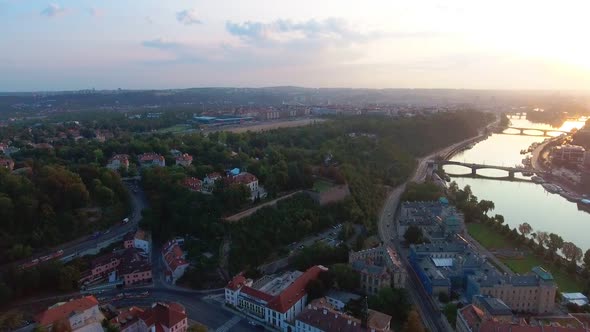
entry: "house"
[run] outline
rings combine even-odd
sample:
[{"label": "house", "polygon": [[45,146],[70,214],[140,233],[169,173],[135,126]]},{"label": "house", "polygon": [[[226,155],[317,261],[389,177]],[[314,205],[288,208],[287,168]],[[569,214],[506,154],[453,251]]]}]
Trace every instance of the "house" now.
[{"label": "house", "polygon": [[183,180],[182,184],[190,190],[193,191],[201,191],[203,186],[203,181],[195,177],[188,177]]},{"label": "house", "polygon": [[126,250],[121,259],[121,263],[117,271],[120,279],[123,281],[125,286],[148,283],[152,281],[152,267],[144,256],[138,250]]},{"label": "house", "polygon": [[121,332],[139,332],[142,324],[140,320],[139,315],[145,311],[138,307],[133,306],[125,310],[121,310],[118,315],[111,319],[110,323],[117,328]]},{"label": "house", "polygon": [[[236,175],[230,175],[224,179],[226,179],[227,183],[232,184],[242,184],[246,186],[250,191],[251,199],[254,200],[258,195],[259,191],[258,178],[252,174],[247,172],[241,172]],[[230,172],[229,174],[234,174]]]},{"label": "house", "polygon": [[99,302],[93,295],[71,300],[67,302],[60,302],[50,307],[36,316],[35,320],[39,325],[49,331],[56,321],[68,321],[73,332],[85,328],[92,330],[95,328],[102,330],[101,323],[104,318],[98,307]]},{"label": "house", "polygon": [[165,165],[165,158],[162,156],[156,153],[150,152],[151,153],[146,153],[139,155],[138,159],[141,167],[154,167],[152,166],[164,167]]},{"label": "house", "polygon": [[127,285],[142,283],[151,282],[152,278],[151,271],[151,266],[147,260],[146,253],[139,249],[128,247],[126,249],[104,255],[93,260],[89,270],[83,272],[79,281],[80,284],[94,283],[105,279],[109,282],[114,282],[118,280],[122,281]]},{"label": "house", "polygon": [[129,156],[126,154],[117,154],[112,157],[109,160],[106,166],[109,169],[114,170],[118,170],[122,168],[126,170],[128,169],[129,165]]},{"label": "house", "polygon": [[386,245],[382,245],[377,247],[357,252],[350,251],[349,256],[349,263],[353,269],[360,274],[361,284],[361,289],[368,295],[375,295],[383,288],[387,287],[404,288],[407,276],[406,271],[402,265],[399,257],[397,253],[392,247]]},{"label": "house", "polygon": [[383,313],[365,308],[363,309],[366,316],[366,321],[364,322],[352,316],[336,311],[324,298],[313,300],[300,314],[296,315],[294,331],[299,332],[328,332],[332,331],[353,332],[363,332],[367,331],[378,332],[387,332],[391,331],[391,321],[392,317]]},{"label": "house", "polygon": [[207,175],[203,180],[204,185],[210,187],[214,185],[216,181],[222,178],[221,174],[217,172],[215,172],[213,173],[207,174]]},{"label": "house", "polygon": [[190,155],[186,153],[176,157],[176,165],[180,165],[186,167],[190,166],[193,160],[193,157]]},{"label": "house", "polygon": [[343,291],[329,290],[325,296],[326,301],[338,311],[342,311],[347,304],[351,301],[357,301],[361,299],[360,295]]},{"label": "house", "polygon": [[10,171],[12,171],[14,168],[14,161],[10,159],[6,158],[4,158],[0,157],[0,167],[2,167],[7,169]]},{"label": "house", "polygon": [[186,332],[188,328],[188,321],[185,309],[182,305],[175,303],[163,303],[159,302],[152,305],[153,306],[138,315],[141,324],[139,331],[162,332]]},{"label": "house", "polygon": [[289,322],[294,321],[295,317],[304,309],[307,301],[306,287],[309,282],[318,278],[320,274],[329,269],[319,265],[310,268],[304,272],[298,271],[291,271],[278,275],[271,275],[265,276],[255,282],[247,279],[241,274],[234,277],[225,288],[225,300],[226,304],[233,306],[256,321],[266,324],[271,328],[285,331],[291,326]]},{"label": "house", "polygon": [[150,251],[150,243],[149,234],[143,230],[139,229],[134,232],[132,231],[127,233],[124,237],[124,248],[134,248],[142,250],[144,253],[148,254]]},{"label": "house", "polygon": [[166,269],[166,279],[173,284],[181,277],[189,266],[189,263],[185,259],[185,255],[176,240],[172,240],[167,242],[162,249],[162,256]]},{"label": "house", "polygon": [[555,332],[588,332],[588,325],[590,322],[590,314],[572,314],[552,316],[532,317],[527,319],[516,317],[504,311],[499,315],[490,312],[487,308],[474,303],[463,307],[457,311],[456,328],[456,332],[546,332],[550,331]]}]

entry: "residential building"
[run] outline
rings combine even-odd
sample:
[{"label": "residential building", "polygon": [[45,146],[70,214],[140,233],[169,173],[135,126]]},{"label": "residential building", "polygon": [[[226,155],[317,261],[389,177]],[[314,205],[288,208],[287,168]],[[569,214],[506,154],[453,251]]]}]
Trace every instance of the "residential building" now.
[{"label": "residential building", "polygon": [[489,271],[468,276],[466,296],[470,300],[474,295],[481,294],[498,298],[505,302],[513,311],[520,312],[538,314],[547,314],[553,312],[555,305],[555,299],[557,288],[552,275],[540,267],[534,267],[531,273],[524,275],[503,275],[496,271]]},{"label": "residential building", "polygon": [[118,315],[111,319],[110,322],[113,326],[117,327],[120,332],[144,332],[140,329],[142,328],[142,324],[139,317],[144,311],[144,310],[138,307],[133,306],[125,310],[121,310]]},{"label": "residential building", "polygon": [[115,170],[123,169],[127,170],[129,166],[129,156],[126,154],[117,154],[112,157],[109,160],[106,166],[108,169]]},{"label": "residential building", "polygon": [[142,252],[135,250],[125,250],[123,255],[121,258],[121,262],[117,270],[118,275],[120,280],[122,280],[125,286],[149,283],[152,281],[152,267]]},{"label": "residential building", "polygon": [[190,190],[193,191],[201,191],[203,188],[203,181],[195,177],[188,177],[183,180],[182,184]]},{"label": "residential building", "polygon": [[135,232],[134,241],[134,248],[141,249],[144,253],[149,254],[150,250],[150,243],[149,234],[143,230],[139,229]]},{"label": "residential building", "polygon": [[99,309],[98,301],[93,295],[71,300],[67,302],[60,302],[50,307],[36,316],[35,320],[39,325],[49,331],[56,321],[68,321],[72,331],[75,331],[83,329],[95,330],[99,327],[98,331],[102,330],[101,323],[104,318]]},{"label": "residential building", "polygon": [[247,172],[240,172],[239,174],[235,175],[228,176],[226,179],[231,183],[237,183],[245,185],[250,191],[252,193],[256,192],[258,189],[258,178],[252,174]]},{"label": "residential building", "polygon": [[120,281],[127,285],[151,282],[152,278],[151,271],[151,266],[148,261],[147,255],[144,251],[131,247],[126,248],[126,249],[104,255],[95,259],[91,262],[91,266],[89,270],[83,272],[79,281],[80,284],[87,284],[99,282],[104,280],[108,282],[113,282]]},{"label": "residential building", "polygon": [[160,332],[186,332],[188,329],[188,321],[185,309],[183,306],[177,303],[163,303],[159,302],[152,305],[152,307],[138,314],[140,325],[139,331]]},{"label": "residential building", "polygon": [[12,159],[0,157],[0,167],[2,167],[7,169],[11,172],[14,168],[14,162]]},{"label": "residential building", "polygon": [[141,167],[154,167],[152,166],[164,167],[165,165],[165,158],[162,156],[156,153],[150,152],[152,153],[145,153],[138,156],[139,162]]},{"label": "residential building", "polygon": [[457,311],[456,327],[456,332],[562,332],[589,332],[590,314],[572,314],[553,316],[531,317],[527,319],[521,318],[506,314],[496,315],[487,311],[488,310],[475,304],[470,304],[462,308]]},{"label": "residential building", "polygon": [[171,240],[164,245],[162,249],[162,256],[166,269],[166,279],[173,284],[181,277],[189,266],[189,263],[185,259],[185,254],[176,240]]},{"label": "residential building", "polygon": [[186,153],[176,157],[175,159],[176,161],[176,165],[178,165],[186,167],[190,166],[192,164],[193,158],[192,156]]},{"label": "residential building", "polygon": [[225,302],[235,307],[253,319],[262,322],[275,329],[285,331],[291,326],[289,322],[293,322],[298,314],[304,309],[307,298],[306,286],[312,280],[317,279],[321,272],[329,270],[322,266],[313,266],[304,272],[298,271],[286,272],[280,275],[268,275],[263,277],[255,282],[244,278],[242,274],[236,276],[229,282],[225,289]]},{"label": "residential building", "polygon": [[217,172],[213,172],[215,173],[206,174],[208,175],[203,179],[203,184],[206,186],[210,187],[214,186],[215,182],[220,179],[222,178],[221,174]]},{"label": "residential building", "polygon": [[357,301],[361,299],[360,295],[348,292],[335,290],[329,290],[325,296],[326,301],[333,307],[338,311],[342,311],[347,304],[351,301]]},{"label": "residential building", "polygon": [[360,274],[361,284],[361,289],[368,295],[376,295],[380,289],[387,287],[404,288],[405,286],[407,275],[406,271],[402,265],[397,252],[391,247],[386,245],[382,245],[375,248],[349,253],[349,263],[353,269]]},{"label": "residential building", "polygon": [[585,156],[585,151],[584,147],[575,145],[563,145],[555,147],[552,151],[551,154],[552,161],[553,160],[565,163],[570,163],[580,165],[584,162]]},{"label": "residential building", "polygon": [[375,332],[387,332],[391,331],[390,321],[392,317],[383,313],[373,310],[367,309],[367,321],[363,322],[355,317],[339,312],[333,309],[325,299],[316,299],[305,308],[301,313],[296,316],[294,332],[329,332],[333,331],[352,332],[364,332],[368,331]]}]

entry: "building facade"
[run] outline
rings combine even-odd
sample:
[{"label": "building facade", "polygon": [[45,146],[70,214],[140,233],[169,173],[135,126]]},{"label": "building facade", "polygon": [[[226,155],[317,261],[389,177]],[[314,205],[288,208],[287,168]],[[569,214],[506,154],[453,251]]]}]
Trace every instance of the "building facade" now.
[{"label": "building facade", "polygon": [[284,331],[291,327],[290,322],[294,321],[296,316],[304,309],[307,298],[306,287],[309,281],[317,279],[320,273],[328,269],[322,266],[314,266],[304,272],[296,271],[287,272],[281,275],[270,276],[266,276],[254,282],[246,279],[241,275],[234,277],[228,284],[225,289],[225,299],[226,303],[235,307],[242,312],[255,320],[267,325],[272,328]]},{"label": "building facade", "polygon": [[189,263],[185,259],[185,254],[176,240],[171,240],[164,245],[162,249],[162,258],[167,271],[166,272],[166,279],[173,284],[175,284],[177,280],[183,276],[186,270],[189,266]]},{"label": "building facade", "polygon": [[104,317],[99,309],[99,301],[93,296],[87,296],[81,298],[55,304],[39,314],[35,319],[41,327],[50,330],[55,322],[67,320],[73,332],[74,331],[79,330],[91,326],[100,328]]},{"label": "building facade", "polygon": [[398,255],[393,248],[385,245],[382,245],[378,247],[357,252],[349,252],[349,263],[353,269],[360,274],[361,284],[361,289],[368,295],[376,295],[380,289],[387,287],[401,288],[405,287],[407,275],[406,271],[402,265]]},{"label": "building facade", "polygon": [[155,167],[153,166],[164,167],[165,165],[165,158],[162,156],[156,153],[150,152],[152,153],[145,153],[138,156],[139,162],[141,167]]},{"label": "building facade", "polygon": [[123,169],[127,170],[129,166],[129,156],[125,154],[117,154],[110,158],[106,166],[109,169],[114,170],[118,170]]},{"label": "building facade", "polygon": [[186,153],[182,154],[182,155],[175,157],[176,165],[178,165],[186,167],[190,166],[192,164],[193,158],[192,156]]}]

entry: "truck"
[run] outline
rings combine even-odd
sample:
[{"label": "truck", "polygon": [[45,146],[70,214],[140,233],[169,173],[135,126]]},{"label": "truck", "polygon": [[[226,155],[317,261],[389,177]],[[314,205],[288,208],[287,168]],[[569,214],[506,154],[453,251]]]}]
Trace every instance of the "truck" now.
[{"label": "truck", "polygon": [[128,217],[122,220],[123,225],[124,224],[128,223],[129,222],[129,218]]}]

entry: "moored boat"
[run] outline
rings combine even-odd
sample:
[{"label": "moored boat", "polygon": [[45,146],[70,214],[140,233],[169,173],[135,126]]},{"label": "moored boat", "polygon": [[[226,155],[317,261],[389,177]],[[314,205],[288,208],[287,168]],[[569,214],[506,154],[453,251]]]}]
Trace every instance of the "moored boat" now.
[{"label": "moored boat", "polygon": [[542,185],[544,189],[550,193],[557,193],[561,191],[562,190],[559,186],[549,183],[543,183]]},{"label": "moored boat", "polygon": [[531,181],[535,183],[540,184],[545,182],[543,178],[539,176],[532,176],[531,179]]}]

